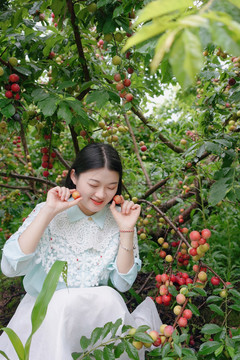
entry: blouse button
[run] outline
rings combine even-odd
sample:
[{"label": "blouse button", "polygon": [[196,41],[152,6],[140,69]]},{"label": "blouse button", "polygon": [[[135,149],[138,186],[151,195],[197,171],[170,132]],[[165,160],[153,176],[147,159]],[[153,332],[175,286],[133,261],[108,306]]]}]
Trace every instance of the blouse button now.
[{"label": "blouse button", "polygon": [[88,217],[88,220],[91,221],[92,221],[92,217]]}]

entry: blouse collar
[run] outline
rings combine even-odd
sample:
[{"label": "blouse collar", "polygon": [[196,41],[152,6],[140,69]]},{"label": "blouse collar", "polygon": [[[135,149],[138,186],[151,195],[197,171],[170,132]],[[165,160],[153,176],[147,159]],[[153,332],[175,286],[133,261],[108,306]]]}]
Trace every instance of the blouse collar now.
[{"label": "blouse collar", "polygon": [[103,209],[96,213],[90,216],[87,215],[82,212],[78,205],[74,206],[70,207],[72,208],[67,209],[67,213],[70,223],[75,222],[81,219],[84,219],[93,220],[102,230],[103,228],[106,216],[107,210],[109,207],[107,204]]}]

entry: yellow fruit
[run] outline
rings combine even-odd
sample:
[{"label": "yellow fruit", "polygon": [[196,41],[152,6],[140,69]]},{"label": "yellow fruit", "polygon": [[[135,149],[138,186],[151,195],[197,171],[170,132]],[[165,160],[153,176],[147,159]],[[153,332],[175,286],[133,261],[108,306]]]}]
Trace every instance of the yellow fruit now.
[{"label": "yellow fruit", "polygon": [[173,261],[173,257],[171,255],[167,255],[165,258],[166,262],[172,262]]},{"label": "yellow fruit", "polygon": [[139,350],[143,347],[143,343],[139,341],[133,341],[132,344],[135,348]]},{"label": "yellow fruit", "polygon": [[157,238],[159,239],[157,240],[160,245],[162,245],[164,242],[164,238],[163,237],[159,237],[161,238]]},{"label": "yellow fruit", "polygon": [[0,68],[0,75],[1,77],[4,73],[4,70],[1,66]]},{"label": "yellow fruit", "polygon": [[147,239],[146,238],[146,234],[145,233],[141,233],[140,235],[140,239],[143,240]]}]

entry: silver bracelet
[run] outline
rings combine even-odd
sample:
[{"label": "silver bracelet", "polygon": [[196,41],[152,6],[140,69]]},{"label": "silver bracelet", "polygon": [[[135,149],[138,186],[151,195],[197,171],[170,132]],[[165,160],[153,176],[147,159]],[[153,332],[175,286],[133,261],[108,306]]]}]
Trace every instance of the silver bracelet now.
[{"label": "silver bracelet", "polygon": [[127,248],[121,244],[121,241],[120,244],[121,248],[122,248],[127,251],[131,251],[135,249],[136,248],[134,244],[133,247],[131,249]]}]

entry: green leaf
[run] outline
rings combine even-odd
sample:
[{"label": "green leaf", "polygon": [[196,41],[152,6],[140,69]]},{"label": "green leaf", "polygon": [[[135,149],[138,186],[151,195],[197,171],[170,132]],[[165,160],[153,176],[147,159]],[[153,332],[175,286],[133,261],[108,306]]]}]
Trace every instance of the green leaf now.
[{"label": "green leaf", "polygon": [[186,341],[189,336],[188,334],[184,333],[182,334],[181,334],[179,338],[179,342],[181,343],[185,341]]},{"label": "green leaf", "polygon": [[240,312],[240,305],[235,304],[233,305],[229,305],[230,308],[236,311]]},{"label": "green leaf", "polygon": [[124,352],[124,345],[121,341],[121,343],[119,343],[116,347],[114,351],[115,358],[119,358]]},{"label": "green leaf", "polygon": [[[0,350],[0,354],[4,356],[7,360],[11,360],[9,358],[6,354],[6,353]],[[2,327],[2,329],[3,329],[3,328]]]},{"label": "green leaf", "polygon": [[142,299],[140,295],[136,293],[136,291],[135,290],[131,288],[130,290],[129,288],[129,293],[134,297],[138,304],[140,304],[142,301]]},{"label": "green leaf", "polygon": [[235,289],[230,289],[229,292],[231,294],[235,297],[239,299],[240,301],[240,293]]},{"label": "green leaf", "polygon": [[135,331],[137,332],[134,335],[134,339],[138,341],[141,341],[147,343],[153,343],[153,340],[151,336],[144,332],[139,332]]},{"label": "green leaf", "polygon": [[[6,328],[1,328],[1,330],[5,331],[9,338],[18,356],[19,360],[25,360],[24,355],[24,347],[20,339],[16,333],[10,328],[4,327]],[[5,356],[3,352],[2,354],[8,359],[9,358]]]},{"label": "green leaf", "polygon": [[61,90],[67,88],[73,87],[77,84],[75,82],[69,81],[65,81],[63,82],[59,85],[58,90]]},{"label": "green leaf", "polygon": [[[196,76],[200,71],[203,65],[202,46],[199,38],[188,29],[184,29],[175,41],[171,49],[169,57],[169,61],[172,67],[173,72],[177,79],[180,85],[184,88],[186,88],[193,84],[196,79]],[[178,64],[181,63],[181,66]],[[188,45],[191,44],[191,46]]]},{"label": "green leaf", "polygon": [[177,291],[175,286],[173,285],[172,285],[168,287],[169,293],[174,296],[176,297],[178,293],[178,291]]},{"label": "green leaf", "polygon": [[25,355],[26,359],[28,359],[31,342],[33,334],[35,333],[42,323],[46,315],[48,305],[56,289],[60,276],[63,271],[67,266],[67,262],[57,260],[53,265],[47,275],[45,279],[41,290],[35,302],[32,312],[31,317],[32,327],[32,331],[25,345]]},{"label": "green leaf", "polygon": [[178,356],[181,357],[182,355],[182,351],[181,347],[174,342],[174,343],[173,347],[174,345],[174,349]]},{"label": "green leaf", "polygon": [[33,73],[32,72],[29,68],[26,68],[22,66],[18,66],[17,68],[18,72],[24,75],[29,76]]},{"label": "green leaf", "polygon": [[227,0],[237,7],[240,8],[240,4],[238,0]]},{"label": "green leaf", "polygon": [[203,297],[207,296],[207,294],[205,290],[198,287],[196,287],[192,290],[195,292],[201,295],[201,296],[205,296]]},{"label": "green leaf", "polygon": [[221,178],[221,179],[217,181],[211,186],[209,196],[209,201],[210,205],[214,206],[222,200],[224,199],[229,188],[229,186],[230,185],[226,184],[226,178]]},{"label": "green leaf", "polygon": [[221,343],[216,341],[209,341],[204,343],[200,346],[198,354],[201,355],[208,355],[214,353],[219,347],[220,345],[221,347]]},{"label": "green leaf", "polygon": [[113,324],[112,322],[109,322],[105,324],[103,328],[102,335],[101,335],[103,339],[109,334],[112,328]]},{"label": "green leaf", "polygon": [[109,347],[105,346],[103,350],[103,359],[106,360],[115,360],[115,359],[114,355]]},{"label": "green leaf", "polygon": [[94,349],[93,356],[94,354],[94,359],[97,360],[102,360],[103,358],[103,351],[98,349],[96,349],[95,351]]},{"label": "green leaf", "polygon": [[177,2],[174,0],[162,0],[160,1],[156,0],[158,1],[153,1],[147,4],[144,8],[139,14],[139,15],[134,24],[135,25],[148,21],[151,19],[164,15],[171,13],[173,14],[173,17],[176,16],[176,11],[178,10],[182,10],[186,9],[191,6],[193,6],[193,1],[191,0],[178,0]]},{"label": "green leaf", "polygon": [[216,349],[214,353],[216,357],[217,356],[218,357],[222,352],[224,348],[223,344],[222,346],[221,344],[218,349]]},{"label": "green leaf", "polygon": [[[233,55],[237,55],[240,51],[239,39],[235,39],[239,41],[234,41],[235,33],[230,30],[231,28],[231,23],[227,18],[226,22],[230,25],[223,25],[222,23],[214,21],[210,23],[209,31],[211,32],[212,38],[214,43],[222,48],[226,51],[231,53]],[[240,27],[239,25],[239,30],[237,31],[240,31]]]},{"label": "green leaf", "polygon": [[67,124],[70,124],[72,119],[72,113],[70,109],[68,104],[65,102],[61,102],[58,109],[57,114],[58,118],[61,119],[65,120]]},{"label": "green leaf", "polygon": [[119,104],[120,104],[120,99],[119,95],[113,92],[109,91],[108,90],[109,99]]},{"label": "green leaf", "polygon": [[94,345],[100,338],[102,334],[103,328],[98,327],[94,329],[91,335],[90,342],[91,340],[91,345]]},{"label": "green leaf", "polygon": [[170,350],[170,344],[168,343],[164,345],[162,349],[162,356],[163,358],[167,355]]},{"label": "green leaf", "polygon": [[206,301],[206,303],[215,303],[222,302],[222,298],[218,296],[216,296],[212,295],[214,296],[209,296]]},{"label": "green leaf", "polygon": [[208,305],[208,307],[214,312],[223,317],[224,317],[224,313],[221,309],[220,307],[215,304]]},{"label": "green leaf", "polygon": [[139,360],[139,357],[137,349],[128,341],[124,340],[126,341],[123,342],[125,350],[130,359]]},{"label": "green leaf", "polygon": [[8,118],[12,117],[15,113],[15,107],[11,104],[9,104],[9,105],[1,109],[1,113],[7,118]]},{"label": "green leaf", "polygon": [[220,332],[224,329],[223,328],[215,324],[208,324],[204,325],[201,331],[202,333],[207,334],[215,334]]},{"label": "green leaf", "polygon": [[96,102],[96,106],[99,108],[102,108],[106,103],[109,99],[109,96],[107,92],[105,91],[100,90],[96,90],[89,94],[88,95],[86,100],[87,104],[89,104],[93,102]]},{"label": "green leaf", "polygon": [[82,336],[80,339],[80,344],[82,349],[84,350],[88,348],[88,347],[91,343],[91,339],[87,338],[86,336]]},{"label": "green leaf", "polygon": [[149,328],[150,327],[146,325],[142,325],[138,327],[136,333],[140,332],[144,332],[148,330]]},{"label": "green leaf", "polygon": [[31,95],[33,98],[35,102],[41,101],[44,100],[49,97],[49,94],[44,91],[43,89],[39,88],[37,89],[35,89],[31,94]]},{"label": "green leaf", "polygon": [[115,323],[113,325],[111,329],[111,332],[113,338],[115,336],[117,331],[122,323],[122,319],[120,318],[118,319],[117,319]]},{"label": "green leaf", "polygon": [[187,307],[188,305],[188,307],[192,312],[195,316],[200,316],[200,313],[197,307],[193,304],[189,302],[188,303]]},{"label": "green leaf", "polygon": [[48,98],[42,101],[38,102],[38,106],[43,113],[43,115],[47,117],[48,116],[52,116],[55,112],[57,108],[57,104],[59,100],[56,97],[50,96]]},{"label": "green leaf", "polygon": [[162,352],[162,348],[161,347],[157,347],[159,348],[156,348],[149,352],[149,355],[152,357],[157,357],[159,358],[157,359],[162,359],[160,358],[159,357],[160,356]]}]

